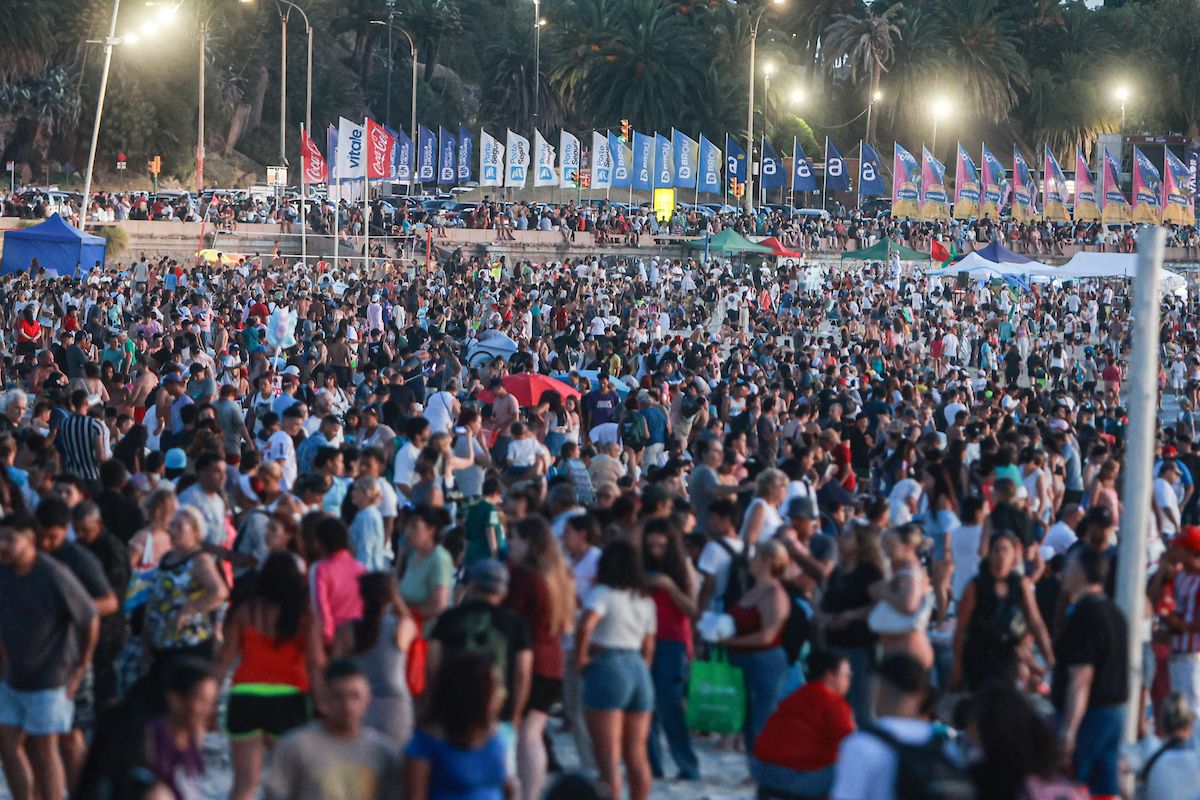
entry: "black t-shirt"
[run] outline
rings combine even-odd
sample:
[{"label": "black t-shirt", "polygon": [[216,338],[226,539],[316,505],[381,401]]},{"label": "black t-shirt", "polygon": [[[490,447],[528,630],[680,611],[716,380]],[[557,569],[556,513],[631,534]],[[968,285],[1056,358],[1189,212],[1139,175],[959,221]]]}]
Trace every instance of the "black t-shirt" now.
[{"label": "black t-shirt", "polygon": [[446,651],[458,651],[485,652],[491,654],[503,672],[508,695],[500,715],[502,721],[512,721],[514,712],[513,705],[517,654],[533,647],[526,622],[511,609],[495,606],[483,600],[472,599],[444,612],[438,619],[431,633],[431,638],[440,642]]},{"label": "black t-shirt", "polygon": [[1070,611],[1065,626],[1054,646],[1056,662],[1054,671],[1051,698],[1055,708],[1061,711],[1065,709],[1065,697],[1070,678],[1070,667],[1091,665],[1095,672],[1088,700],[1088,709],[1111,706],[1125,702],[1128,696],[1128,654],[1127,649],[1128,627],[1123,614],[1104,593],[1094,593],[1081,598]]},{"label": "black t-shirt", "polygon": [[[859,609],[873,603],[868,590],[871,585],[883,578],[883,573],[877,566],[868,562],[862,562],[848,572],[834,571],[830,578],[822,598],[822,611],[833,614]],[[830,646],[847,648],[872,646],[875,638],[865,620],[858,620],[841,629],[828,631],[827,638]]]},{"label": "black t-shirt", "polygon": [[1012,532],[1026,548],[1034,542],[1032,526],[1027,514],[1013,506],[1006,503],[998,503],[991,512],[990,517],[993,532],[1006,530]]},{"label": "black t-shirt", "polygon": [[77,542],[66,542],[51,555],[56,559],[68,567],[80,582],[91,598],[98,599],[112,592],[112,588],[106,577],[99,559]]},{"label": "black t-shirt", "polygon": [[[131,566],[128,548],[112,533],[105,529],[93,542],[82,545],[99,563],[108,584],[119,601],[123,600],[127,592],[131,571]],[[105,648],[118,647],[125,642],[127,630],[126,621],[123,613],[118,612],[101,618],[99,652],[105,652]]]},{"label": "black t-shirt", "polygon": [[0,642],[5,648],[4,682],[18,691],[37,691],[65,686],[71,671],[77,667],[81,656],[79,634],[95,618],[96,610],[88,592],[66,566],[44,554],[38,554],[36,563],[28,574],[18,575],[9,565],[0,564],[0,631]]}]

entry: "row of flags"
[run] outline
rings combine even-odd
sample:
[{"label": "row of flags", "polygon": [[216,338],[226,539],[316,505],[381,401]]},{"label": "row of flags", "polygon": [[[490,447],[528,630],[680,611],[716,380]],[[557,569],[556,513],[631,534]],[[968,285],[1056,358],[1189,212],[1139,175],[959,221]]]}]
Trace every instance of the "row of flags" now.
[{"label": "row of flags", "polygon": [[[580,187],[584,168],[593,189],[630,189],[679,188],[720,195],[747,177],[749,158],[737,141],[726,135],[723,151],[701,134],[697,141],[673,128],[670,135],[633,132],[628,141],[610,132],[593,131],[587,152],[577,136],[563,129],[556,146],[536,129],[532,140],[508,129],[503,142],[482,129],[477,143],[472,131],[462,126],[456,129],[417,127],[416,139],[367,118],[361,125],[344,118],[326,131],[327,163],[308,131],[301,132],[302,168],[306,184],[328,183],[331,199],[361,200],[367,181],[384,180],[445,186],[475,183],[485,187]],[[894,218],[930,219],[999,217],[1002,209],[1010,206],[1015,220],[1134,222],[1194,224],[1195,214],[1188,167],[1167,149],[1162,173],[1138,148],[1134,148],[1132,204],[1119,188],[1119,165],[1106,153],[1098,183],[1079,148],[1076,152],[1073,214],[1068,207],[1068,181],[1048,146],[1044,150],[1041,190],[1020,150],[1014,147],[1011,184],[999,159],[983,144],[979,165],[960,143],[957,148],[953,195],[946,192],[946,167],[923,145],[920,160],[896,142],[893,154],[891,195]],[[760,141],[759,185],[762,190],[789,189],[794,192],[851,191],[851,170],[835,145],[826,136],[823,179],[819,185],[814,164],[794,137],[790,165],[766,137]],[[889,195],[877,150],[860,140],[857,189],[860,199]]]}]

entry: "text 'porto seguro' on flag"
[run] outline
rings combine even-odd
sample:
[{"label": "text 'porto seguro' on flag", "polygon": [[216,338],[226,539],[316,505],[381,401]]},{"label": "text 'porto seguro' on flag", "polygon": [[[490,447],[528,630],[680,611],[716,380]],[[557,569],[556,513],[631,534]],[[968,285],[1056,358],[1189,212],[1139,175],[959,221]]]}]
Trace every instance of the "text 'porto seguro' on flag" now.
[{"label": "text 'porto seguro' on flag", "polygon": [[1074,205],[1074,221],[1098,222],[1101,218],[1101,213],[1097,195],[1096,181],[1089,168],[1081,150],[1077,148],[1074,181],[1075,196]]},{"label": "text 'porto seguro' on flag", "polygon": [[815,192],[819,190],[812,161],[806,154],[798,140],[794,136],[793,146],[792,192]]},{"label": "text 'porto seguro' on flag", "polygon": [[674,157],[672,143],[670,139],[664,135],[656,133],[654,139],[655,144],[654,151],[654,188],[670,188],[674,186]]},{"label": "text 'porto seguro' on flag", "polygon": [[368,118],[366,122],[367,161],[367,176],[369,180],[383,180],[391,177],[391,157],[394,139],[384,126]]},{"label": "text 'porto seguro' on flag", "polygon": [[881,197],[887,195],[887,189],[881,168],[881,158],[875,149],[864,141],[860,141],[860,150],[858,192],[861,197]]},{"label": "text 'porto seguro' on flag", "polygon": [[674,181],[675,188],[688,189],[695,189],[697,185],[697,173],[698,143],[676,129],[672,128],[671,134]]},{"label": "text 'porto seguro' on flag", "polygon": [[923,145],[922,152],[921,195],[920,212],[920,218],[927,221],[949,218],[948,200],[944,186],[945,166]]},{"label": "text 'porto seguro' on flag", "polygon": [[1004,168],[994,154],[983,144],[982,149],[981,174],[982,178],[982,192],[980,212],[979,217],[998,220],[1003,206],[1006,180]]},{"label": "text 'porto seguro' on flag", "polygon": [[1161,177],[1158,170],[1136,145],[1133,149],[1133,196],[1132,219],[1134,223],[1161,224]]},{"label": "text 'porto seguro' on flag", "polygon": [[698,161],[697,192],[720,194],[722,190],[721,170],[722,166],[722,151],[701,134],[698,149]]},{"label": "text 'porto seguro' on flag", "polygon": [[845,161],[835,145],[830,140],[827,135],[825,142],[825,190],[841,191],[846,192],[850,191],[851,185],[850,174],[846,167]]},{"label": "text 'porto seguro' on flag", "polygon": [[316,143],[302,125],[301,132],[302,174],[305,183],[310,185],[325,183],[328,178],[327,164]]},{"label": "text 'porto seguro' on flag", "polygon": [[920,194],[921,166],[912,154],[897,143],[894,144],[892,207],[892,215],[893,219],[918,218],[920,211]]},{"label": "text 'porto seguro' on flag", "polygon": [[763,137],[761,141],[762,151],[760,167],[760,186],[763,191],[782,188],[786,185],[787,178],[782,158],[773,145]]},{"label": "text 'porto seguro' on flag", "polygon": [[576,188],[579,183],[579,171],[581,167],[581,146],[578,138],[564,129],[560,133],[560,174],[560,188]]},{"label": "text 'porto seguro' on flag", "polygon": [[1036,185],[1026,162],[1019,150],[1014,146],[1013,190],[1012,195],[1013,206],[1012,211],[1013,219],[1018,222],[1030,222],[1036,220],[1037,216],[1035,201],[1036,195]]},{"label": "text 'porto seguro' on flag", "polygon": [[968,152],[958,142],[957,149],[955,187],[953,209],[953,217],[960,220],[973,218],[979,216],[981,193],[981,186],[978,169]]},{"label": "text 'porto seguro' on flag", "polygon": [[503,187],[504,163],[505,147],[485,130],[481,130],[480,147],[480,185],[487,187]]},{"label": "text 'porto seguro' on flag", "polygon": [[438,146],[437,137],[435,133],[424,126],[418,126],[417,140],[417,182],[426,185],[433,185],[437,179],[437,168]]},{"label": "text 'porto seguro' on flag", "polygon": [[632,151],[627,143],[620,139],[620,137],[610,131],[608,135],[608,141],[614,164],[613,170],[612,187],[618,189],[631,187],[632,183],[631,165],[632,161]]},{"label": "text 'porto seguro' on flag", "polygon": [[505,186],[511,188],[524,188],[527,181],[527,175],[531,162],[530,144],[528,139],[508,129],[506,136],[506,149]]},{"label": "text 'porto seguro' on flag", "polygon": [[654,137],[634,131],[632,139],[632,187],[637,190],[650,190],[654,188],[653,162],[654,158]]},{"label": "text 'porto seguro' on flag", "polygon": [[454,133],[439,126],[439,151],[438,184],[443,186],[452,185],[457,181],[457,141]]},{"label": "text 'porto seguro' on flag", "polygon": [[1119,181],[1119,167],[1109,154],[1105,153],[1103,159],[1103,165],[1101,177],[1101,185],[1103,201],[1102,214],[1102,222],[1107,223],[1129,223],[1132,219],[1130,205],[1120,188]]},{"label": "text 'porto seguro' on flag", "polygon": [[726,144],[725,153],[727,190],[732,194],[732,185],[731,181],[735,180],[742,184],[746,181],[748,165],[748,161],[745,150],[741,147],[735,139],[726,135]]},{"label": "text 'porto seguro' on flag", "polygon": [[1188,167],[1168,149],[1165,153],[1165,166],[1162,187],[1162,199],[1163,223],[1173,223],[1190,226],[1195,224],[1194,195],[1189,187],[1192,178]]},{"label": "text 'porto seguro' on flag", "polygon": [[557,182],[555,171],[556,152],[554,147],[535,129],[534,144],[534,187],[556,186]]},{"label": "text 'porto seguro' on flag", "polygon": [[459,125],[458,134],[458,158],[457,169],[458,185],[462,186],[474,181],[474,139],[470,131],[464,126]]},{"label": "text 'porto seguro' on flag", "polygon": [[593,131],[591,146],[591,187],[597,189],[610,189],[613,184],[614,158],[607,134],[599,131]]},{"label": "text 'porto seguro' on flag", "polygon": [[1054,222],[1066,222],[1070,221],[1067,205],[1068,192],[1065,175],[1050,149],[1048,145],[1044,149],[1043,202],[1043,220]]}]

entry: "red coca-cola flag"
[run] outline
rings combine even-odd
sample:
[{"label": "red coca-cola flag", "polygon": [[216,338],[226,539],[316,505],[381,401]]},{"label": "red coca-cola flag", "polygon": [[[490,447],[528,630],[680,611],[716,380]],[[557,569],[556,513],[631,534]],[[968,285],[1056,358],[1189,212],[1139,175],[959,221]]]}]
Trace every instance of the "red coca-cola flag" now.
[{"label": "red coca-cola flag", "polygon": [[390,163],[394,140],[381,124],[369,119],[366,121],[367,143],[367,179],[381,179],[390,177]]},{"label": "red coca-cola flag", "polygon": [[326,183],[328,173],[327,164],[316,144],[309,135],[307,131],[302,128],[301,134],[302,167],[305,183],[310,184]]}]

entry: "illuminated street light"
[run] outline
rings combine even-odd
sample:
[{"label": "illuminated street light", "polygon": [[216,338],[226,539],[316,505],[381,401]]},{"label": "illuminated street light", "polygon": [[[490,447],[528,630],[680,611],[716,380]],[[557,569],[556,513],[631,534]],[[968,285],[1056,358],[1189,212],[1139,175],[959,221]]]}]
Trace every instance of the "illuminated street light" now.
[{"label": "illuminated street light", "polygon": [[943,97],[937,97],[931,103],[930,108],[933,119],[933,132],[931,148],[931,152],[936,153],[938,126],[940,118],[948,114],[951,109],[950,101]]},{"label": "illuminated street light", "polygon": [[1120,105],[1121,121],[1121,130],[1124,130],[1126,118],[1126,102],[1130,99],[1131,93],[1129,89],[1126,85],[1122,84],[1116,87],[1114,94]]}]

